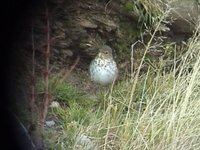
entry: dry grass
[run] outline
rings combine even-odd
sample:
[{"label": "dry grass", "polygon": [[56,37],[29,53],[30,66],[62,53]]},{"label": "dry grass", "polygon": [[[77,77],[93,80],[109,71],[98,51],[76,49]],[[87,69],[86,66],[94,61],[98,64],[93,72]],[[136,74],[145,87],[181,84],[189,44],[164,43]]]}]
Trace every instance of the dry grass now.
[{"label": "dry grass", "polygon": [[[47,128],[46,135],[56,135],[48,137],[48,143],[50,149],[72,149],[76,150],[81,149],[88,150],[92,149],[107,150],[154,150],[158,149],[165,150],[199,149],[200,145],[200,91],[199,87],[200,79],[200,36],[197,31],[192,38],[186,44],[187,52],[181,56],[181,61],[178,66],[176,63],[176,56],[174,56],[174,63],[171,71],[166,73],[160,70],[155,70],[149,67],[147,72],[142,75],[139,75],[140,68],[135,76],[131,76],[110,88],[109,91],[97,96],[98,103],[90,98],[84,97],[80,93],[72,94],[74,100],[70,100],[70,93],[73,93],[73,89],[67,90],[67,84],[58,82],[61,86],[55,86],[60,88],[54,95],[54,100],[58,100],[58,96],[64,95],[62,98],[68,102],[68,106],[49,109],[49,116],[57,116],[59,120],[54,130]],[[157,27],[146,47],[144,56],[152,44],[152,40],[160,24],[165,18],[163,15],[157,25]],[[90,145],[84,142],[84,144],[76,140],[84,135],[89,141]],[[141,61],[140,67],[143,65],[144,57]],[[65,93],[68,93],[66,98]]]},{"label": "dry grass", "polygon": [[71,103],[69,108],[55,108],[50,110],[50,114],[58,116],[60,119],[59,125],[56,127],[59,128],[59,138],[53,140],[49,140],[49,144],[56,141],[56,144],[51,147],[54,148],[59,147],[62,149],[90,149],[85,145],[80,148],[80,143],[77,142],[76,138],[80,135],[84,135],[88,137],[97,148],[107,150],[111,149],[122,150],[133,149],[137,150],[146,149],[152,150],[157,149],[169,150],[174,149],[198,149],[200,145],[199,143],[200,135],[200,92],[199,88],[200,78],[200,61],[199,44],[200,36],[194,33],[194,37],[187,43],[188,52],[182,56],[182,61],[178,68],[174,63],[174,68],[170,73],[156,72],[150,68],[147,73],[140,76],[130,77],[114,86],[111,90],[98,96],[98,106],[93,105],[94,101],[85,97],[84,100],[88,105],[84,105],[79,102],[80,97],[76,94],[76,100]]}]

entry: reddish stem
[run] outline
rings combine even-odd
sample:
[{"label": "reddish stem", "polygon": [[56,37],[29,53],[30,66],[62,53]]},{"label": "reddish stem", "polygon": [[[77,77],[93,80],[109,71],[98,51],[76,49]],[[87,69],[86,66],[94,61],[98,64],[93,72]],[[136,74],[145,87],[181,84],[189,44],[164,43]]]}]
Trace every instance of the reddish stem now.
[{"label": "reddish stem", "polygon": [[49,67],[50,51],[50,28],[49,17],[47,4],[45,2],[46,16],[46,21],[47,29],[46,27],[47,34],[46,39],[47,37],[46,41],[47,43],[45,54],[45,67],[44,76],[45,88],[44,86],[45,93],[43,105],[43,110],[41,116],[42,114],[40,122],[41,123],[41,127],[44,128],[44,124],[48,110],[48,107],[50,102],[49,85]]}]

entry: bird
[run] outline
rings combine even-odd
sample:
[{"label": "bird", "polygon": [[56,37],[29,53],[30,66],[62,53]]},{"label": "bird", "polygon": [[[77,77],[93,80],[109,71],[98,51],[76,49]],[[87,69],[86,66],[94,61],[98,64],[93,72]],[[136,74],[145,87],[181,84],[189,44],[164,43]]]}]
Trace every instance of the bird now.
[{"label": "bird", "polygon": [[114,82],[116,79],[118,75],[118,70],[117,65],[114,59],[113,60],[112,49],[107,45],[103,45],[99,50],[99,52],[96,57],[92,60],[89,67],[90,77],[92,81],[98,84],[103,85],[107,85]]}]

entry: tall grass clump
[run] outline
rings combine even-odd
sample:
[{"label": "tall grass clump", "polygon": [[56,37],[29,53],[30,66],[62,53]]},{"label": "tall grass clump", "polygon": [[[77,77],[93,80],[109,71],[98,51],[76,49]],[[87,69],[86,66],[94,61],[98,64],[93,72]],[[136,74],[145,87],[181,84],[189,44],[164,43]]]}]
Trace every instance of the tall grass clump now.
[{"label": "tall grass clump", "polygon": [[[145,46],[144,56],[139,67],[133,75],[110,88],[109,92],[105,93],[97,98],[101,102],[99,106],[93,106],[94,101],[91,100],[88,106],[81,106],[79,100],[69,106],[71,107],[61,107],[52,109],[52,113],[56,114],[60,121],[57,126],[59,135],[54,144],[52,144],[52,149],[61,148],[59,149],[90,150],[158,150],[156,149],[166,150],[199,149],[200,145],[200,87],[200,43],[199,26],[191,39],[189,39],[185,45],[184,50],[187,49],[187,52],[178,57],[174,54],[173,64],[170,71],[165,72],[161,69],[156,70],[150,66],[144,74],[140,75],[140,70],[145,58],[147,52],[153,44],[153,40],[160,25],[166,18],[166,16],[169,11],[167,10],[158,22],[154,32],[152,33],[149,41]],[[66,89],[66,85],[61,82],[59,87],[55,92],[58,98],[63,101],[77,98],[78,93],[74,94],[72,89]],[[81,97],[81,99],[88,101],[87,97]]]},{"label": "tall grass clump", "polygon": [[[82,134],[86,135],[95,144],[97,148],[107,150],[111,149],[122,150],[139,150],[148,149],[152,150],[159,149],[168,150],[177,149],[175,150],[184,149],[198,149],[200,146],[199,140],[200,140],[200,82],[200,36],[198,32],[199,26],[192,38],[186,43],[187,52],[181,56],[181,60],[178,64],[175,55],[172,69],[168,72],[158,71],[157,72],[150,67],[147,72],[142,75],[137,74],[133,77],[128,78],[115,86],[103,97],[99,100],[103,101],[106,107],[94,110],[87,114],[89,119],[88,124],[79,126],[74,133],[74,137],[72,149],[76,149],[78,142],[76,142],[76,137]],[[148,43],[146,49],[147,51],[151,43]]]},{"label": "tall grass clump", "polygon": [[86,125],[79,125],[79,126],[74,133],[74,145],[73,149],[76,149],[77,145],[76,139],[75,137],[81,134],[87,135],[95,144],[98,149],[106,149],[104,150],[113,149],[133,150],[149,149],[153,150],[158,149],[168,150],[175,149],[177,150],[182,149],[198,149],[200,146],[199,140],[200,140],[200,83],[200,37],[196,31],[193,38],[188,41],[187,46],[188,51],[182,56],[180,65],[176,65],[176,59],[174,59],[174,66],[171,72],[166,73],[160,72],[155,73],[151,68],[144,75],[138,76],[137,83],[135,83],[135,77],[128,79],[117,85],[103,98],[100,100],[105,102],[106,106],[105,108],[100,110],[99,109],[87,114],[90,122]]}]

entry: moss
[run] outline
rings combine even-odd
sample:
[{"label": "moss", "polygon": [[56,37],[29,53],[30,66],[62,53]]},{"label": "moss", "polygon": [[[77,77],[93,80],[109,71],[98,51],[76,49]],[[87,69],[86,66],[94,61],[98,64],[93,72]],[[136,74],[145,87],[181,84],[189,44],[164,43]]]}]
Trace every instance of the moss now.
[{"label": "moss", "polygon": [[133,11],[134,4],[132,4],[134,3],[130,1],[126,1],[123,6],[123,9],[128,12]]},{"label": "moss", "polygon": [[115,46],[118,51],[117,50],[117,55],[120,56],[119,61],[120,63],[120,61],[130,57],[131,44],[133,44],[136,40],[138,37],[140,33],[137,27],[137,22],[136,24],[133,20],[132,22],[130,21],[122,21],[121,23],[120,21],[119,29],[121,33],[121,35],[119,39],[117,41]]}]

